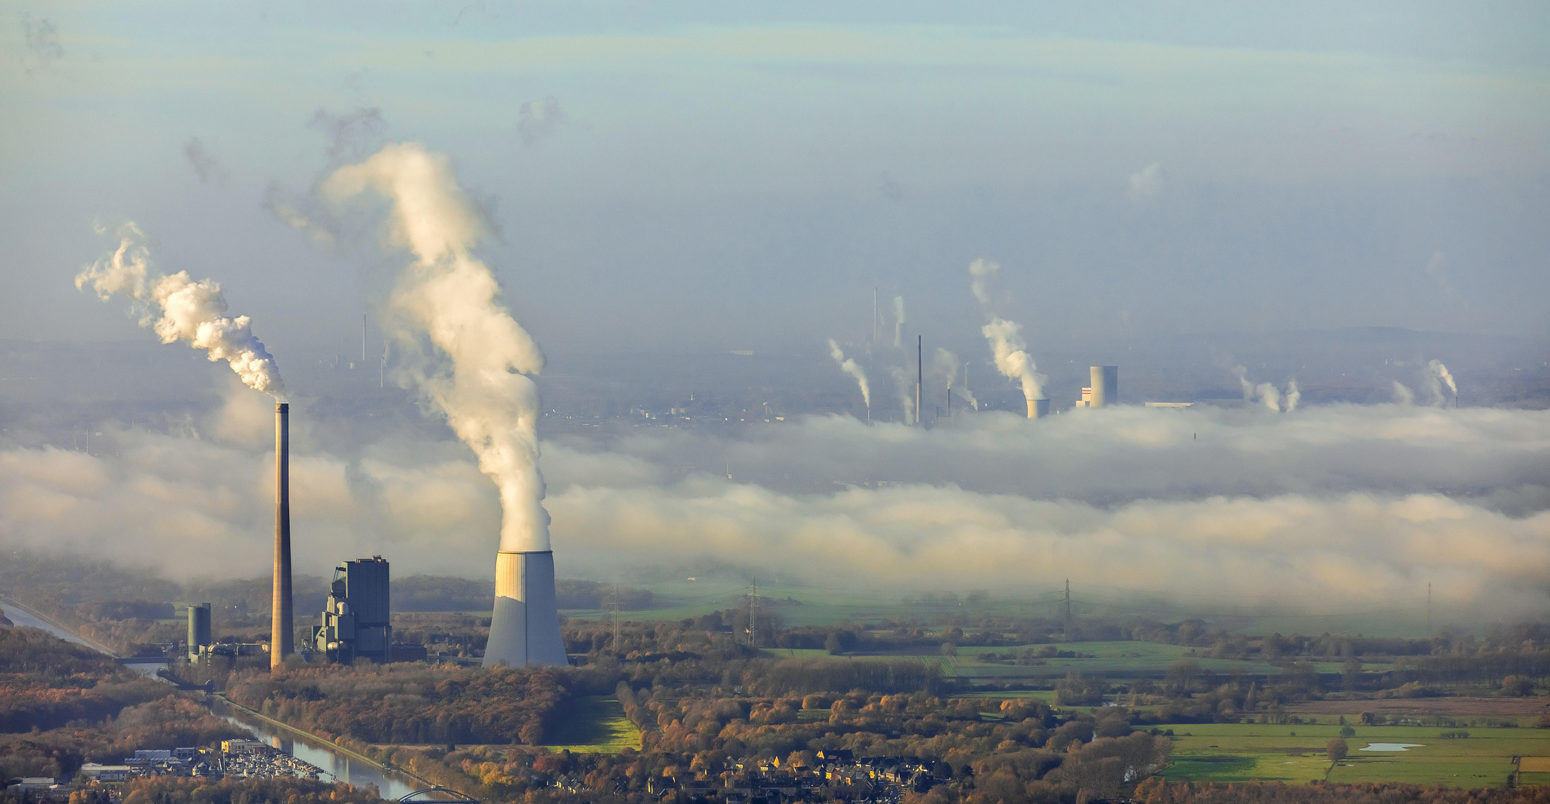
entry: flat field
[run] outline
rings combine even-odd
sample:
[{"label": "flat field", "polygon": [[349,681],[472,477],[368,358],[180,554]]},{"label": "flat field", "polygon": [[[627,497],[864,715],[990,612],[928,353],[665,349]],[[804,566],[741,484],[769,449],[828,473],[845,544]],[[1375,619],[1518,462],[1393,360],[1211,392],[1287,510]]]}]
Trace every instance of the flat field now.
[{"label": "flat field", "polygon": [[[1387,781],[1463,788],[1504,786],[1514,770],[1512,759],[1516,756],[1550,755],[1550,730],[1522,728],[1467,728],[1468,738],[1444,738],[1443,733],[1461,731],[1454,728],[1407,726],[1356,726],[1356,736],[1346,738],[1350,754],[1328,775],[1332,782],[1372,782]],[[1173,763],[1164,775],[1169,778],[1218,781],[1276,780],[1299,784],[1323,779],[1329,763],[1324,746],[1339,735],[1340,725],[1181,724],[1158,727],[1174,731]],[[1403,750],[1362,750],[1372,744],[1411,745]]]},{"label": "flat field", "polygon": [[572,752],[617,753],[625,748],[641,748],[641,736],[639,730],[626,718],[621,704],[616,698],[605,696],[588,696],[575,699],[566,709],[559,725],[546,735],[544,745],[552,751],[568,750]]}]

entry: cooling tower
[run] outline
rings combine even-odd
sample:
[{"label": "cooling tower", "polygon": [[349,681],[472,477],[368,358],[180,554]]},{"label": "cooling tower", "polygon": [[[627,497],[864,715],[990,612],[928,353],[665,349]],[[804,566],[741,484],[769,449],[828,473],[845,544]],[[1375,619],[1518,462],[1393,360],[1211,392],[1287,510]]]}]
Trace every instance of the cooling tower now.
[{"label": "cooling tower", "polygon": [[514,666],[545,665],[565,666],[568,662],[559,630],[556,600],[554,565],[552,551],[498,552],[496,565],[494,606],[489,641],[485,652],[484,667],[502,664]]},{"label": "cooling tower", "polygon": [[292,609],[291,564],[288,478],[288,403],[276,403],[276,498],[273,589],[272,596],[272,625],[270,646],[271,668],[276,671],[283,666],[284,658],[294,652],[294,631]]},{"label": "cooling tower", "polygon": [[1049,415],[1050,409],[1050,400],[1046,397],[1041,397],[1037,398],[1027,398],[1028,408],[1028,418],[1033,419],[1042,418]]},{"label": "cooling tower", "polygon": [[1117,366],[1090,366],[1090,382],[1092,390],[1092,398],[1091,407],[1099,408],[1118,404],[1118,393]]}]

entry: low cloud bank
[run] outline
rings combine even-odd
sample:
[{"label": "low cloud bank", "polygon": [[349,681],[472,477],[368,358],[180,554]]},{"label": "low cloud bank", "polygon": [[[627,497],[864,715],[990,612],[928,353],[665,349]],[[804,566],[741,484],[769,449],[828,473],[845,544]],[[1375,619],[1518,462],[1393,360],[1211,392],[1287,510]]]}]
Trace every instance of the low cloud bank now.
[{"label": "low cloud bank", "polygon": [[[1043,596],[1067,578],[1097,597],[1162,597],[1193,605],[1259,607],[1332,615],[1405,608],[1422,617],[1428,582],[1439,614],[1498,619],[1543,613],[1550,592],[1550,412],[1384,406],[1310,406],[1282,416],[1258,408],[1167,410],[1119,408],[1073,413],[1034,422],[1008,414],[980,415],[932,431],[822,416],[725,437],[683,430],[639,430],[595,440],[569,436],[544,443],[557,562],[563,574],[626,578],[638,569],[723,563],[822,582],[923,590],[984,588],[1011,596]],[[248,392],[211,411],[188,435],[113,429],[94,442],[94,454],[47,448],[0,448],[0,543],[82,551],[179,575],[252,576],[266,572],[272,534],[272,458],[262,397]],[[408,571],[484,575],[501,526],[496,490],[457,443],[393,433],[334,454],[311,451],[304,405],[293,419],[293,534],[300,571],[323,573],[340,559],[380,553]]]}]

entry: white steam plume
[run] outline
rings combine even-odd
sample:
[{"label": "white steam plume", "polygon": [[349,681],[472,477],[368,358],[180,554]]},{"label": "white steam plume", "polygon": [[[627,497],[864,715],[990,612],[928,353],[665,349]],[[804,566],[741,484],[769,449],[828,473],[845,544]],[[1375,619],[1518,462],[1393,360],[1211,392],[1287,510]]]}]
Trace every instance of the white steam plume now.
[{"label": "white steam plume", "polygon": [[1432,392],[1437,404],[1441,405],[1446,400],[1441,392],[1440,383],[1446,383],[1456,401],[1458,393],[1457,386],[1453,377],[1445,365],[1438,360],[1434,359],[1428,362],[1427,370]]},{"label": "white steam plume", "polygon": [[1404,406],[1411,406],[1414,402],[1414,393],[1408,387],[1397,381],[1393,381],[1393,395],[1395,403]]},{"label": "white steam plume", "polygon": [[1291,412],[1295,410],[1300,400],[1301,392],[1295,379],[1290,380],[1284,393],[1273,384],[1269,382],[1256,383],[1247,377],[1246,368],[1238,364],[1233,370],[1242,390],[1245,401],[1256,402],[1274,412]]},{"label": "white steam plume", "polygon": [[1004,376],[1019,381],[1026,399],[1039,399],[1044,397],[1042,386],[1043,377],[1036,370],[1036,365],[1028,353],[1020,335],[1020,328],[1018,324],[994,316],[981,330],[990,343],[995,365]]},{"label": "white steam plume", "polygon": [[[995,366],[1003,375],[1020,383],[1025,399],[1032,400],[1044,398],[1042,387],[1044,376],[1036,372],[1036,364],[1028,353],[1021,337],[1019,325],[992,314],[987,311],[990,321],[981,329],[990,344]],[[978,257],[969,266],[971,290],[982,307],[987,307],[991,297],[989,282],[999,273],[1000,265],[996,261]]]},{"label": "white steam plume", "polygon": [[903,327],[906,321],[904,302],[903,296],[895,296],[894,301],[895,319],[894,348],[902,348],[902,341]]},{"label": "white steam plume", "polygon": [[77,289],[91,288],[104,302],[117,294],[128,296],[142,326],[150,326],[165,344],[182,341],[207,352],[210,361],[225,361],[247,386],[284,401],[284,387],[275,362],[261,341],[251,333],[249,316],[228,316],[228,306],[219,284],[209,279],[194,281],[185,270],[166,276],[153,273],[144,235],[134,223],[126,222],[119,229],[120,245],[111,255],[90,265],[74,278]]},{"label": "white steam plume", "polygon": [[989,285],[991,279],[999,272],[1000,266],[998,262],[982,258],[978,258],[970,263],[969,270],[971,281],[971,290],[977,301],[982,306],[988,306],[991,300]]},{"label": "white steam plume", "polygon": [[542,370],[543,357],[535,342],[503,307],[496,278],[470,251],[487,232],[488,224],[482,211],[454,179],[449,160],[414,143],[389,144],[363,162],[338,169],[321,186],[324,196],[337,204],[370,190],[392,201],[391,241],[408,249],[416,259],[401,272],[388,301],[388,326],[410,348],[426,339],[441,353],[405,370],[402,379],[418,388],[445,414],[452,429],[477,455],[480,469],[497,484],[502,508],[501,551],[517,552],[549,550],[548,515],[543,506],[544,486],[537,462],[540,453],[535,429],[540,412],[537,388],[529,376]]},{"label": "white steam plume", "polygon": [[961,362],[955,354],[946,348],[938,347],[934,353],[929,376],[934,380],[940,379],[950,391],[961,368]]},{"label": "white steam plume", "polygon": [[870,392],[868,380],[860,366],[852,359],[845,356],[837,341],[831,338],[828,342],[831,356],[844,372],[854,378],[857,382],[870,418]]},{"label": "white steam plume", "polygon": [[904,424],[913,424],[918,423],[918,416],[915,407],[915,396],[914,392],[915,378],[915,373],[902,366],[893,366],[890,372],[903,415]]}]

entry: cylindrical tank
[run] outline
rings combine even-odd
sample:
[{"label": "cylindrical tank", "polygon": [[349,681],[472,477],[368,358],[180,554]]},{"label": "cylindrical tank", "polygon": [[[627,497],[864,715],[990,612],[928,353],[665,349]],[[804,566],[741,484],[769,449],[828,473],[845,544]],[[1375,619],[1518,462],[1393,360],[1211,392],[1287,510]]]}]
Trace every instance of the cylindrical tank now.
[{"label": "cylindrical tank", "polygon": [[1119,400],[1118,391],[1117,366],[1090,366],[1090,383],[1092,390],[1092,407],[1099,408],[1117,404]]},{"label": "cylindrical tank", "polygon": [[212,644],[211,607],[210,602],[200,604],[190,604],[188,608],[188,629],[187,644],[189,656],[197,656],[201,647]]}]

